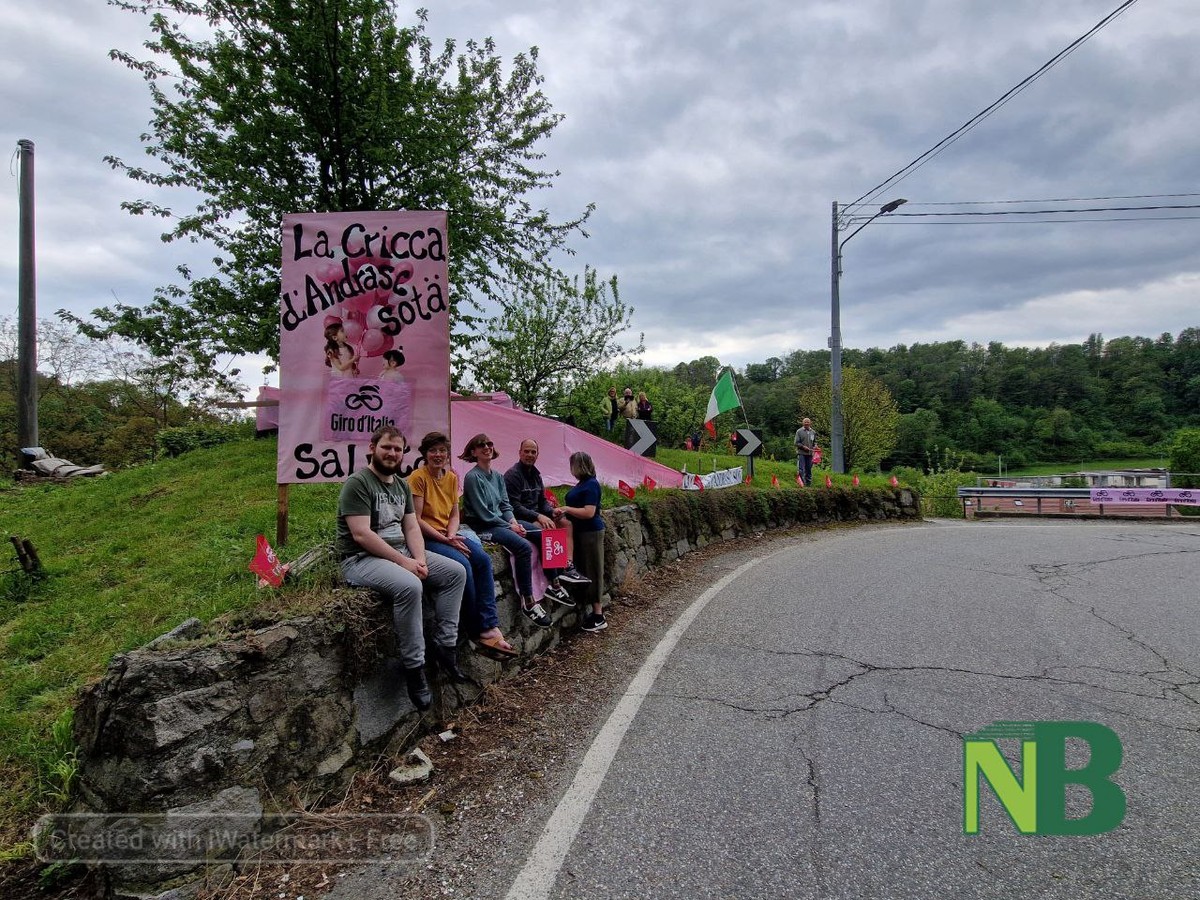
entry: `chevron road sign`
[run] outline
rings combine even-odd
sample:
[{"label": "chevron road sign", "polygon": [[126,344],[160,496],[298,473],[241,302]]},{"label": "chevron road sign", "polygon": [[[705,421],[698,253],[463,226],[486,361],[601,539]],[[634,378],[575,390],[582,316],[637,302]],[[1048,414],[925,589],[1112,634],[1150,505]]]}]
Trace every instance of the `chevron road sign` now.
[{"label": "chevron road sign", "polygon": [[747,428],[739,428],[734,433],[734,446],[737,455],[752,457],[761,455],[762,441],[762,430]]},{"label": "chevron road sign", "polygon": [[645,457],[654,457],[656,453],[657,438],[653,421],[637,419],[628,419],[625,437],[626,449]]}]

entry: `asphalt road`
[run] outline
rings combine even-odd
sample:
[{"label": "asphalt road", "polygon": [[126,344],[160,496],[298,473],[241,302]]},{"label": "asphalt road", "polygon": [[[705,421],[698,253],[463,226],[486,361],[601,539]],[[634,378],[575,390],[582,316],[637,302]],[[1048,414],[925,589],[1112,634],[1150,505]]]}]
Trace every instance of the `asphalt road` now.
[{"label": "asphalt road", "polygon": [[[536,825],[510,898],[803,898],[1057,897],[1200,898],[1200,525],[932,522],[917,527],[834,531],[815,539],[773,545],[702,595],[688,625],[619,700],[535,848]],[[1108,833],[1083,837],[1019,834],[995,797],[983,789],[980,835],[963,834],[963,736],[1000,720],[1084,720],[1102,723],[1119,735],[1125,758],[1114,779],[1128,798],[1123,824]],[[1067,792],[1072,816],[1086,813],[1091,795],[1077,786]],[[1087,745],[1071,743],[1070,764],[1083,765]]]}]

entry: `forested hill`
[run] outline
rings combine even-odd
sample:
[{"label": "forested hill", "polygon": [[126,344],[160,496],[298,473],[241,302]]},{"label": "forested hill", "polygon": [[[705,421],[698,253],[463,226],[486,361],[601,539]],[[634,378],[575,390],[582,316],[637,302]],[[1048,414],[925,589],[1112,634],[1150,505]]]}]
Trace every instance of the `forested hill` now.
[{"label": "forested hill", "polygon": [[[1035,461],[1069,461],[1097,457],[1145,457],[1159,455],[1155,447],[1179,427],[1200,425],[1200,328],[1191,327],[1173,337],[1167,333],[1158,338],[1122,337],[1106,341],[1096,333],[1080,344],[1031,349],[991,343],[985,346],[956,341],[843,352],[844,365],[875,375],[893,393],[901,413],[898,447],[882,465],[923,465],[934,449],[950,447],[967,454],[966,466],[994,470],[998,454],[1012,467]],[[803,385],[828,377],[829,351],[800,351],[747,366],[739,382],[749,419],[774,435],[789,435],[796,428],[797,397]]]}]

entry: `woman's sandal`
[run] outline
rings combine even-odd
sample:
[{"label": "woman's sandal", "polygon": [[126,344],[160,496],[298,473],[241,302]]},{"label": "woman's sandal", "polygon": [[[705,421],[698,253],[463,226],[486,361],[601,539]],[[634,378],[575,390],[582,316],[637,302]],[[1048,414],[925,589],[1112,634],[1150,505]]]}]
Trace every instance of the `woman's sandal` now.
[{"label": "woman's sandal", "polygon": [[473,646],[475,651],[490,658],[501,661],[518,658],[521,654],[500,635],[489,638],[477,637]]}]

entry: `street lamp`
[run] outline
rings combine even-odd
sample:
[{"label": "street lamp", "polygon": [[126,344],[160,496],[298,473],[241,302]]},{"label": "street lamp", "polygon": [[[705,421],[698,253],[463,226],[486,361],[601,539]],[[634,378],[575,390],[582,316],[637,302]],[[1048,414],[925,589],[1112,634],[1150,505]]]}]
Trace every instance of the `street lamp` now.
[{"label": "street lamp", "polygon": [[829,342],[831,353],[831,378],[832,400],[831,425],[831,462],[834,473],[845,473],[844,450],[844,427],[842,407],[842,365],[841,361],[842,345],[840,322],[840,299],[839,290],[842,248],[849,240],[878,217],[892,212],[908,200],[896,199],[880,207],[879,211],[839,242],[839,208],[837,200],[832,203],[831,279],[831,335]]}]

